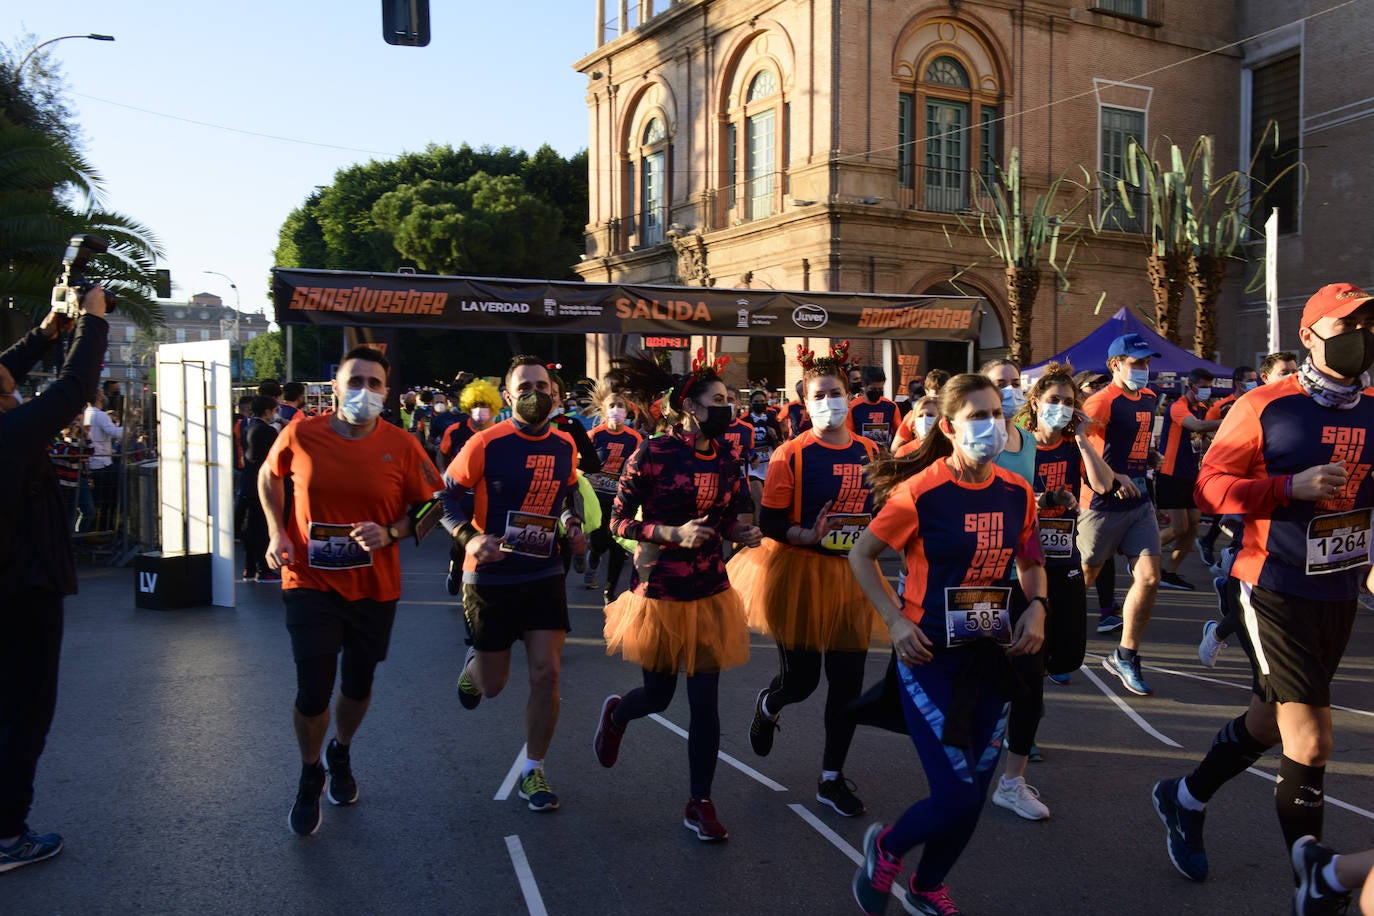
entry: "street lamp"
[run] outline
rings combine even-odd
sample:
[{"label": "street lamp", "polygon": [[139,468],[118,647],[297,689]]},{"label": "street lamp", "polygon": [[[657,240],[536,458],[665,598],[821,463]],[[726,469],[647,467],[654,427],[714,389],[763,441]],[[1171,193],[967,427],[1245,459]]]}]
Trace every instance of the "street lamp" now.
[{"label": "street lamp", "polygon": [[[226,274],[211,270],[203,270],[204,273],[218,276],[229,282],[230,288],[235,292],[234,326],[233,338],[231,346],[231,356],[235,347],[239,348],[240,357],[239,362],[241,363],[240,330],[239,320],[240,312],[240,297],[239,290],[235,282]],[[238,375],[242,378],[242,368],[240,364],[238,368]]]},{"label": "street lamp", "polygon": [[91,33],[83,35],[77,34],[60,36],[40,43],[30,50],[20,62],[14,71],[17,83],[22,79],[22,72],[25,66],[36,53],[44,47],[58,41],[75,38],[81,38],[102,41],[115,41],[115,37],[111,35]]}]

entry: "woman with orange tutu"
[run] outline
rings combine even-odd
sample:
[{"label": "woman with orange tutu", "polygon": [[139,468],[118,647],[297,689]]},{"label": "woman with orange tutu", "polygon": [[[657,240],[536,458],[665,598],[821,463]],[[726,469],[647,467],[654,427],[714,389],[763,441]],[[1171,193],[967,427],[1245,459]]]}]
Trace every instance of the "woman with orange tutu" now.
[{"label": "woman with orange tutu", "polygon": [[631,588],[605,607],[607,652],[641,665],[643,685],[604,702],[593,744],[598,761],[607,768],[615,764],[624,730],[630,721],[666,709],[675,693],[680,669],[686,671],[690,714],[688,737],[690,794],[682,823],[704,841],[726,840],[728,832],[718,819],[710,796],[720,739],[718,693],[720,672],[747,661],[749,637],[742,602],[727,578],[721,539],[757,547],[762,533],[737,518],[753,510],[737,461],[721,436],[733,417],[719,373],[726,360],[708,366],[700,350],[690,375],[670,376],[649,357],[628,358],[614,371],[627,394],[641,403],[652,403],[666,390],[662,405],[664,418],[674,424],[668,434],[644,440],[624,467],[611,514],[611,532],[636,542]]},{"label": "woman with orange tutu", "polygon": [[846,341],[821,360],[799,346],[797,355],[804,371],[802,395],[812,426],[780,447],[768,466],[759,524],[767,538],[761,548],[737,553],[727,566],[731,582],[743,598],[751,626],[777,641],[781,670],[757,696],[749,737],[755,753],[764,757],[771,751],[783,707],[806,700],[818,687],[823,668],[828,684],[825,709],[825,739],[816,799],[846,817],[857,817],[866,809],[841,771],[855,732],[855,722],[844,710],[861,692],[869,638],[878,623],[876,612],[857,582],[845,557],[871,517],[874,506],[864,471],[878,450],[875,443],[847,429]]}]

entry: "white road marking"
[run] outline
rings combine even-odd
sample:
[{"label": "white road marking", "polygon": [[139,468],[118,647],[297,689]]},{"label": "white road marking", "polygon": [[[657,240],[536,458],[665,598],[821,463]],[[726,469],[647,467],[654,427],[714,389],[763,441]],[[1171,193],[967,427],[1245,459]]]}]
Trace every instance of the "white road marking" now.
[{"label": "white road marking", "polygon": [[[1366,818],[1374,820],[1374,812],[1359,807],[1328,795],[1324,799],[1329,804],[1360,815]],[[1278,781],[1276,775],[1251,767],[1245,771],[1272,782]]]},{"label": "white road marking", "polygon": [[[718,757],[721,761],[745,774],[775,792],[783,792],[787,791],[786,787],[773,780],[735,758],[723,752],[718,752]],[[684,739],[688,738],[688,732],[658,714],[650,714],[649,717],[670,731]]]},{"label": "white road marking", "polygon": [[527,907],[531,916],[547,916],[547,910],[542,900],[529,863],[518,836],[511,835],[504,838]]},{"label": "white road marking", "polygon": [[862,866],[864,862],[864,856],[813,813],[800,804],[792,803],[788,807],[853,862],[857,866]]},{"label": "white road marking", "polygon": [[1099,689],[1106,696],[1114,703],[1145,732],[1169,747],[1182,748],[1180,744],[1159,732],[1108,687],[1088,665],[1083,665],[1080,669]]},{"label": "white road marking", "polygon": [[521,774],[527,755],[527,745],[523,745],[520,752],[494,797],[494,801],[504,801],[509,798]]}]

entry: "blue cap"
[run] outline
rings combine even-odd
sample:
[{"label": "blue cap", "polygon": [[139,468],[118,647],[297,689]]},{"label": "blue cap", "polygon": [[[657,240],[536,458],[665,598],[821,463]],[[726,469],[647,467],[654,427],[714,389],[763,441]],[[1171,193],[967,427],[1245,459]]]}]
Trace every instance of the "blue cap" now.
[{"label": "blue cap", "polygon": [[1147,357],[1161,357],[1160,353],[1153,350],[1151,346],[1140,334],[1132,333],[1115,338],[1108,349],[1108,357],[1126,357],[1132,359],[1137,359]]}]

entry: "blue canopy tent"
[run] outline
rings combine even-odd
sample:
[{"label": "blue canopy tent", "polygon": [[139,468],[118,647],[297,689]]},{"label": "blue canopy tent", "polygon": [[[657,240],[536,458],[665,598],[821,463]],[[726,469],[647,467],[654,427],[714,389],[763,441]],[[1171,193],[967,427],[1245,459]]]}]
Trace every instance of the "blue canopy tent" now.
[{"label": "blue canopy tent", "polygon": [[1049,362],[1071,363],[1075,372],[1087,369],[1105,372],[1108,348],[1114,339],[1125,334],[1134,333],[1141,335],[1161,356],[1151,360],[1150,370],[1152,379],[1163,383],[1159,386],[1168,390],[1174,381],[1195,368],[1203,368],[1213,373],[1218,383],[1217,387],[1229,389],[1231,382],[1231,369],[1203,359],[1169,342],[1127,308],[1123,307],[1096,329],[1076,343],[1047,360],[1023,369],[1022,376],[1028,382],[1040,376]]}]

